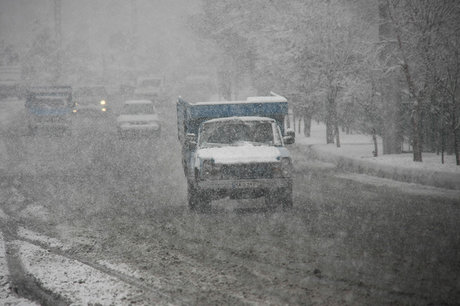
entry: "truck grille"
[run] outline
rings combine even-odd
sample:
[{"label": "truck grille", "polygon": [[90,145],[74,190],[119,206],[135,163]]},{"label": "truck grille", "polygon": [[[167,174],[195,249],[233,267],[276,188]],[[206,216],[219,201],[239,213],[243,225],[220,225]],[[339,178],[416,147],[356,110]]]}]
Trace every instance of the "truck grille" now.
[{"label": "truck grille", "polygon": [[222,179],[247,179],[268,178],[273,178],[273,165],[269,163],[260,163],[258,164],[244,164],[222,165]]}]

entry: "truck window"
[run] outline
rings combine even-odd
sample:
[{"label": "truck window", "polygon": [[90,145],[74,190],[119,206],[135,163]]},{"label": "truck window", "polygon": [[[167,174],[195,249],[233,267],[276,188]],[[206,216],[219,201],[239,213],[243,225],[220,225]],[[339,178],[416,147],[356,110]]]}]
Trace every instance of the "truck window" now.
[{"label": "truck window", "polygon": [[125,114],[154,114],[156,113],[154,108],[153,105],[149,104],[126,104],[123,106],[123,110],[122,113]]},{"label": "truck window", "polygon": [[35,98],[30,104],[37,108],[42,109],[62,109],[67,107],[67,104],[65,100],[60,98]]},{"label": "truck window", "polygon": [[282,144],[278,129],[274,128],[274,123],[268,122],[240,121],[236,122],[212,122],[203,124],[200,134],[199,145],[203,147],[223,145],[238,145],[246,143],[250,143],[254,145],[273,145],[278,146]]}]

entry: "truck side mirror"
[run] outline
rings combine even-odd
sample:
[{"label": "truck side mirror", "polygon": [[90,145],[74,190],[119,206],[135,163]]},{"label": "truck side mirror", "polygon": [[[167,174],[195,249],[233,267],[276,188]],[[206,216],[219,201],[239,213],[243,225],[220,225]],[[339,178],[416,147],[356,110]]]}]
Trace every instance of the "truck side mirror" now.
[{"label": "truck side mirror", "polygon": [[197,144],[196,139],[196,135],[193,133],[187,133],[185,138],[185,142],[186,144],[189,148],[193,148],[196,147]]},{"label": "truck side mirror", "polygon": [[283,136],[283,140],[286,145],[293,144],[295,143],[295,131],[291,129],[287,129],[284,138]]}]

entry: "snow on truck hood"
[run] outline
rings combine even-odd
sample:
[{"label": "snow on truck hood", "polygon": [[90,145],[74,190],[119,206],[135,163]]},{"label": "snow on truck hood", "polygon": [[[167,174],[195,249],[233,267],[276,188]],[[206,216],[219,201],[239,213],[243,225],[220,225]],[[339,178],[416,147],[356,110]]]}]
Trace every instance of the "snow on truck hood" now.
[{"label": "snow on truck hood", "polygon": [[224,164],[246,163],[259,162],[277,162],[284,157],[291,157],[288,151],[285,147],[265,146],[255,146],[251,144],[240,146],[230,146],[199,149],[197,155],[201,160],[209,159],[213,159],[215,163]]},{"label": "snow on truck hood", "polygon": [[117,121],[120,122],[124,122],[143,121],[158,121],[158,116],[155,114],[151,114],[153,115],[122,115],[118,116]]}]

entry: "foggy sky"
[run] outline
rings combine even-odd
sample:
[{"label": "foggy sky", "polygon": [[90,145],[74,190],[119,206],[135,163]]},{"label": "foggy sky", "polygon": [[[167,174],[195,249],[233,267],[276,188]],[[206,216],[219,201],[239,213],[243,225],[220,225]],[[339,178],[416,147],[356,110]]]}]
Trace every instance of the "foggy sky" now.
[{"label": "foggy sky", "polygon": [[[108,38],[114,33],[123,32],[127,35],[131,34],[131,18],[132,12],[130,6],[131,1],[121,0],[62,0],[62,36],[64,44],[76,38],[82,38],[90,43],[90,45],[98,51],[103,51],[107,46]],[[168,39],[181,37],[184,33],[183,21],[185,17],[197,11],[199,0],[176,0],[172,1],[164,0],[137,0],[137,18],[136,23],[138,31],[139,40],[144,40],[151,44],[162,42]],[[0,0],[0,39],[8,44],[21,45],[27,44],[34,36],[34,32],[40,27],[47,27],[54,32],[54,13],[52,0]]]}]

